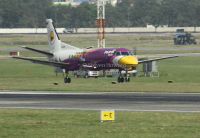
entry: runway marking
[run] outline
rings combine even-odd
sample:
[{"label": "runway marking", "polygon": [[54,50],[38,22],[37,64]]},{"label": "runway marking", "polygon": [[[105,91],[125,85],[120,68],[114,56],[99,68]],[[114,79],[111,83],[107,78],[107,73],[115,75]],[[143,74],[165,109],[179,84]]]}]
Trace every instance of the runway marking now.
[{"label": "runway marking", "polygon": [[76,95],[87,94],[87,95],[91,94],[95,94],[93,95],[98,94],[96,95],[101,94],[134,94],[132,93],[139,94],[148,94],[150,95],[153,94],[151,95],[156,94],[171,95],[200,95],[200,93],[173,93],[159,92],[153,93],[155,92],[72,92],[74,91],[70,92],[59,92],[61,91],[57,92],[41,91],[27,91],[23,92],[13,91],[0,91],[0,94],[28,94],[32,95],[37,94],[48,95],[52,94],[53,95],[73,95],[71,94]]},{"label": "runway marking", "polygon": [[[86,109],[78,108],[55,108],[41,107],[42,108],[34,107],[0,107],[2,108],[17,109],[34,109],[49,110],[74,110],[89,111],[97,111],[106,110],[105,108],[99,109],[88,109],[84,108]],[[190,111],[174,110],[144,110],[128,109],[118,109],[112,108],[112,110],[119,111],[125,111],[140,112],[170,112],[185,113],[200,113],[200,111]]]}]

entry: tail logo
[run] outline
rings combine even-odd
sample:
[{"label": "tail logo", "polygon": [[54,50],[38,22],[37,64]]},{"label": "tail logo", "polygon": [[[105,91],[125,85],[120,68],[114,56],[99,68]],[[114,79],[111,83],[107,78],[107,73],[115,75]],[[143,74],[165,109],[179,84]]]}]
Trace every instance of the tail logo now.
[{"label": "tail logo", "polygon": [[50,33],[50,41],[53,41],[54,39],[54,32],[52,30]]}]

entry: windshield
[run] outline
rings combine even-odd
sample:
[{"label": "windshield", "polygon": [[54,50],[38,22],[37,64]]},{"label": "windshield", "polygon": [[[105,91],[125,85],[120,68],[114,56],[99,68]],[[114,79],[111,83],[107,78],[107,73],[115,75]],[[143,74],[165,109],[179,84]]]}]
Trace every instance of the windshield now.
[{"label": "windshield", "polygon": [[129,51],[129,55],[133,55],[131,51]]},{"label": "windshield", "polygon": [[121,52],[121,54],[125,56],[130,54],[127,52]]},{"label": "windshield", "polygon": [[121,55],[125,56],[129,55],[133,55],[132,52],[128,51],[117,51],[115,54],[115,56],[120,56]]},{"label": "windshield", "polygon": [[117,51],[115,55],[117,56],[121,55],[121,52],[118,51],[118,53]]}]

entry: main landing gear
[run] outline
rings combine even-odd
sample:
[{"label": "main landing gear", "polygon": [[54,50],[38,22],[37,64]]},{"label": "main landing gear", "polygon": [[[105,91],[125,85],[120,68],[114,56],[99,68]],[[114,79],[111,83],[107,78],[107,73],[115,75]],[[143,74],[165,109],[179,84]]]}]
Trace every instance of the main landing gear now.
[{"label": "main landing gear", "polygon": [[120,83],[123,83],[125,81],[126,82],[130,82],[130,78],[128,76],[128,70],[126,70],[126,76],[127,77],[123,78],[120,70],[120,76],[118,78],[118,83],[122,82]]},{"label": "main landing gear", "polygon": [[66,83],[70,83],[71,82],[71,78],[69,77],[68,76],[68,71],[66,69],[66,78],[64,78],[64,82]]}]

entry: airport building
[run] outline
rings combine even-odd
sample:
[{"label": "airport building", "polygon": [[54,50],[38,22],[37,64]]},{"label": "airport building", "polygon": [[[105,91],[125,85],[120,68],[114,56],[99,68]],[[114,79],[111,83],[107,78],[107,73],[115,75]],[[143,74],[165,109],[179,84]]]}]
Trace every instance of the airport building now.
[{"label": "airport building", "polygon": [[[58,4],[65,5],[71,5],[73,7],[79,6],[82,2],[89,2],[89,4],[97,4],[98,0],[53,0],[55,6],[56,5],[60,5]],[[123,1],[121,0],[104,0],[106,5],[107,4],[109,3],[113,6],[115,6],[117,3]]]}]

